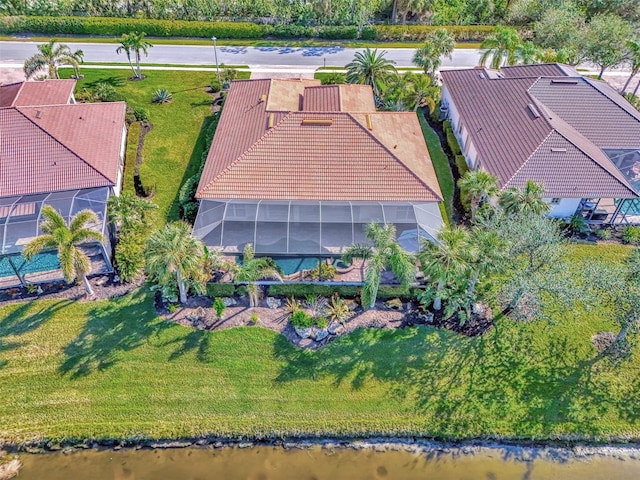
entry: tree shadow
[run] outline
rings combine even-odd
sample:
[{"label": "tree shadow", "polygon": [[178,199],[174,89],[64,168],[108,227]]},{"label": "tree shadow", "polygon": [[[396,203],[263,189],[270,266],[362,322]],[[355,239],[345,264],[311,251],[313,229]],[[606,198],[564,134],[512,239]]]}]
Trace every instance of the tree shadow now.
[{"label": "tree shadow", "polygon": [[197,360],[203,363],[209,363],[208,353],[210,348],[211,338],[211,332],[206,330],[194,329],[184,336],[175,339],[161,345],[164,346],[181,343],[179,347],[171,353],[168,360],[172,361],[176,360],[193,351],[195,351]]},{"label": "tree shadow", "polygon": [[204,164],[204,159],[202,158],[203,152],[206,146],[206,132],[214,118],[211,114],[203,120],[198,136],[193,149],[186,169],[180,182],[180,186],[175,197],[168,210],[166,216],[167,221],[174,221],[180,219],[180,203],[179,199],[180,195],[180,191],[185,182],[199,171],[202,164]]},{"label": "tree shadow", "polygon": [[90,82],[86,82],[85,85],[88,88],[93,88],[99,84],[104,83],[114,87],[119,87],[124,85],[124,79],[121,77],[111,76],[109,77],[101,77],[95,80]]},{"label": "tree shadow", "polygon": [[278,338],[274,345],[274,353],[283,364],[274,382],[281,383],[304,379],[331,378],[336,386],[349,382],[352,390],[361,390],[371,380],[386,382],[389,395],[417,415],[429,417],[429,434],[444,438],[457,438],[473,436],[514,436],[548,438],[573,435],[593,438],[612,433],[605,422],[593,421],[606,416],[621,417],[633,424],[640,418],[640,408],[625,399],[637,398],[640,393],[640,378],[626,384],[616,380],[615,366],[601,357],[589,357],[563,335],[545,334],[545,341],[540,341],[535,329],[503,328],[499,323],[494,331],[482,337],[469,338],[429,327],[416,327],[399,330],[359,330],[337,340],[325,348],[315,352],[293,348],[284,338]]},{"label": "tree shadow", "polygon": [[70,374],[72,378],[84,376],[96,371],[102,371],[116,364],[121,353],[132,350],[148,342],[150,338],[158,336],[163,330],[170,328],[171,324],[158,319],[153,306],[153,296],[143,289],[141,289],[126,297],[101,304],[87,312],[88,320],[79,335],[64,348],[65,360],[59,368],[62,374]]}]

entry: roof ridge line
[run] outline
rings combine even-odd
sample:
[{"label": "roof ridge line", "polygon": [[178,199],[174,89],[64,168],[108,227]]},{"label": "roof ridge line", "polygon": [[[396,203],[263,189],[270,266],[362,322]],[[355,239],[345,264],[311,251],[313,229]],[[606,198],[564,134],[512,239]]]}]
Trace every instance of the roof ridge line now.
[{"label": "roof ridge line", "polygon": [[273,127],[269,129],[261,136],[239,156],[235,160],[229,164],[220,172],[206,185],[201,189],[198,190],[198,192],[203,192],[209,189],[212,184],[217,181],[233,167],[239,162],[246,157],[247,154],[263,141],[263,139],[269,135],[281,125],[285,119],[286,119],[291,115],[292,111],[285,111],[287,112]]},{"label": "roof ridge line", "polygon": [[540,149],[544,144],[556,130],[551,126],[551,131],[547,135],[540,143],[536,148],[527,158],[522,164],[504,184],[503,189],[507,187],[507,186],[514,178]]},{"label": "roof ridge line", "polygon": [[15,103],[19,97],[23,89],[25,84],[27,83],[27,80],[24,81],[18,83],[22,83],[21,84],[18,91],[12,101],[11,105],[8,106],[10,107],[15,107]]},{"label": "roof ridge line", "polygon": [[[349,116],[354,123],[380,146],[390,154],[410,175],[416,179],[433,194],[436,198],[440,198],[440,202],[444,200],[443,196],[438,194],[418,176],[396,155],[383,143],[367,129],[349,112],[342,112]],[[376,112],[370,113],[365,113],[365,115],[369,115]],[[387,112],[390,113],[395,113],[393,112]],[[427,150],[428,153],[428,147]]]},{"label": "roof ridge line", "polygon": [[[69,152],[90,168],[108,181],[115,185],[116,182],[110,179],[103,173],[96,168],[70,148],[59,140],[52,134],[50,132],[39,125],[22,112],[19,107],[13,107],[17,112],[34,125],[40,130],[52,139],[59,145]],[[24,107],[27,108],[38,108],[37,107]]]},{"label": "roof ridge line", "polygon": [[[626,108],[613,98],[595,86],[592,82],[593,79],[587,79],[584,75],[581,79],[593,89],[613,103],[622,110],[629,116],[635,120],[640,123],[640,111],[637,116],[630,112]],[[608,83],[603,80],[603,83],[610,87]],[[637,111],[633,106],[634,105],[629,104],[632,108]],[[626,101],[626,100],[621,94],[620,97]]]}]

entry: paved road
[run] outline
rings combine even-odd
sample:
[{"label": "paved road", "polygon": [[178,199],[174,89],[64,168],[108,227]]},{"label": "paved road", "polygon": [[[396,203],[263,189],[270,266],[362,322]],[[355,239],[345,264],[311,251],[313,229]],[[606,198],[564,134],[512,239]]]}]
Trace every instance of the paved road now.
[{"label": "paved road", "polygon": [[[218,51],[218,62],[230,65],[299,67],[317,68],[324,65],[331,66],[343,66],[352,60],[357,49],[334,47],[241,47],[219,46]],[[144,59],[145,63],[160,63],[202,65],[214,65],[214,55],[213,46],[189,46],[157,45],[150,49],[148,57]],[[75,43],[67,43],[72,50],[81,49],[85,52],[85,62],[126,62],[126,57],[115,53],[117,44]],[[21,63],[36,52],[36,45],[42,42],[0,42],[0,62],[13,63]],[[477,65],[480,55],[478,49],[458,49],[454,51],[452,60],[447,59],[443,60],[443,67],[471,67]],[[398,66],[413,66],[411,59],[416,49],[388,49],[387,58],[395,61]]]}]

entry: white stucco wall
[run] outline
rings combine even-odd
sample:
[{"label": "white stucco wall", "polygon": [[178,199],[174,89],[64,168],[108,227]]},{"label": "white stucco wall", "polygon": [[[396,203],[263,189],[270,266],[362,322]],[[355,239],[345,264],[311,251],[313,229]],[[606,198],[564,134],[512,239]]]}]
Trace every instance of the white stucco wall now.
[{"label": "white stucco wall", "polygon": [[[555,218],[564,218],[573,216],[577,209],[581,201],[581,198],[561,198],[559,204],[551,205],[551,209],[548,215]],[[552,198],[544,198],[543,200],[548,203],[551,203]]]}]

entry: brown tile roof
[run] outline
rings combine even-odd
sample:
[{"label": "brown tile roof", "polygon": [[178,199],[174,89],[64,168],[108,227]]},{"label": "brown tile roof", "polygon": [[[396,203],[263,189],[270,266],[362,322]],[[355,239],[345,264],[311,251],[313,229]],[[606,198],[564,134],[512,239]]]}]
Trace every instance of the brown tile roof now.
[{"label": "brown tile roof", "polygon": [[503,77],[507,78],[544,77],[580,76],[573,67],[566,65],[555,63],[550,64],[520,65],[502,67],[500,71]]},{"label": "brown tile roof", "polygon": [[[627,124],[624,128],[635,129],[630,116],[609,100],[605,105],[600,99],[605,98],[581,78],[556,77],[556,83],[550,78],[527,77],[487,78],[482,69],[442,71],[443,82],[450,94],[477,151],[481,167],[498,178],[502,186],[523,185],[528,178],[542,183],[551,195],[562,197],[610,196],[624,198],[636,196],[630,184],[601,150],[605,145],[599,145],[594,141],[598,133],[585,128],[600,121],[592,117],[582,119],[569,115],[579,110],[582,104],[574,101],[573,90],[564,87],[586,87],[578,93],[591,92],[580,100],[591,99],[615,119],[619,122],[622,114],[626,116]],[[557,148],[567,151],[550,153],[550,143],[558,143]],[[636,144],[640,148],[640,136],[636,136]]]},{"label": "brown tile roof", "polygon": [[116,183],[123,137],[125,106],[123,101],[112,103],[30,106],[18,106],[0,109],[0,196],[21,195],[112,185]]},{"label": "brown tile roof", "polygon": [[266,109],[272,111],[296,111],[301,109],[303,96],[305,88],[309,86],[320,86],[320,80],[312,79],[269,79],[269,91],[267,101]]},{"label": "brown tile roof", "polygon": [[18,94],[22,86],[23,82],[19,82],[21,83],[17,83],[2,85],[0,85],[0,108],[12,106],[14,101]]},{"label": "brown tile roof", "polygon": [[[437,181],[415,113],[372,112],[367,122],[367,115],[336,111],[323,113],[302,111],[276,112],[267,111],[272,100],[260,101],[263,91],[270,95],[277,80],[234,81],[230,90],[207,160],[198,190],[197,198],[235,198],[299,200],[408,201],[440,201],[441,195]],[[308,88],[304,93],[304,105],[307,91],[312,91],[312,103],[328,105],[334,88]]]}]

